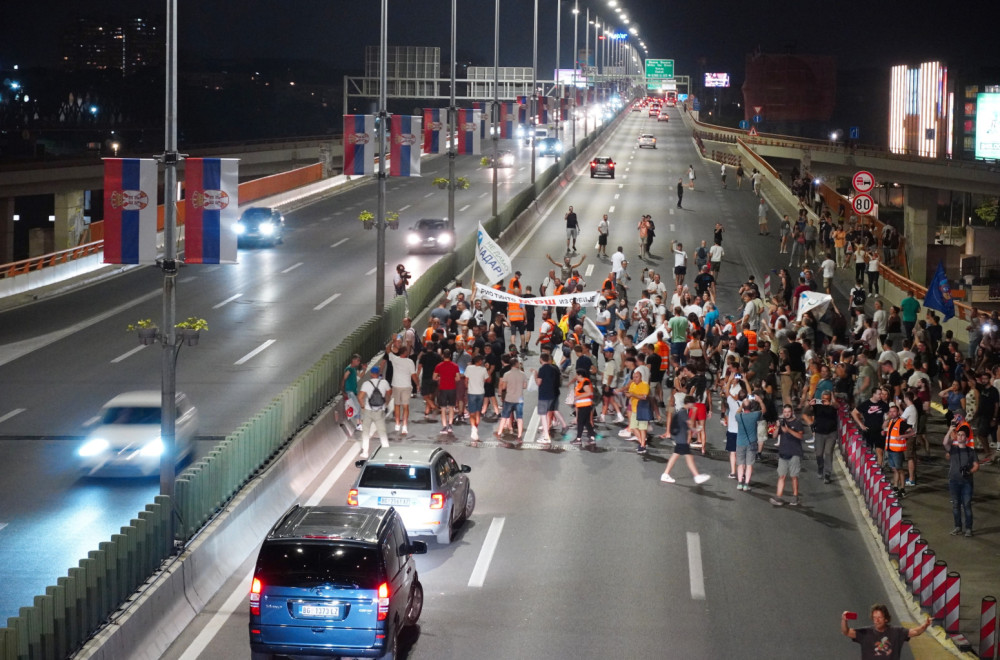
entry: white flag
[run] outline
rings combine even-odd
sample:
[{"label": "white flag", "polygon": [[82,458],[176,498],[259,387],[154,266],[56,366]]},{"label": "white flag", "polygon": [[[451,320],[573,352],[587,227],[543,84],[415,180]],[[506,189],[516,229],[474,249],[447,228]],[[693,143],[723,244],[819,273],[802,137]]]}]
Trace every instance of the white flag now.
[{"label": "white flag", "polygon": [[478,228],[476,255],[477,261],[484,272],[488,282],[492,284],[502,279],[512,272],[510,259],[488,234],[480,222]]},{"label": "white flag", "polygon": [[831,296],[827,294],[809,291],[804,291],[800,296],[797,310],[796,321],[800,321],[806,312],[812,312],[816,320],[819,320],[832,300]]}]

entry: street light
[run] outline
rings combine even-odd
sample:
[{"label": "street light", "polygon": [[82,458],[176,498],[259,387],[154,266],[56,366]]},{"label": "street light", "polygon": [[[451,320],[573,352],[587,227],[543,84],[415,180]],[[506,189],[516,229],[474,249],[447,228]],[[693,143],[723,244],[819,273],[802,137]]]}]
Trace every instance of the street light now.
[{"label": "street light", "polygon": [[578,41],[578,21],[579,15],[578,0],[575,0],[572,12],[574,16],[573,64],[573,88],[571,108],[571,122],[572,144],[575,149],[576,143],[576,137],[577,109],[576,102],[578,94],[577,73],[579,64]]},{"label": "street light", "polygon": [[111,146],[113,150],[114,157],[116,157],[117,158],[120,145],[118,142],[112,142]]},{"label": "street light", "polygon": [[[538,41],[538,0],[534,0],[533,41],[533,55],[532,78],[531,97],[529,101],[529,110],[533,110],[532,115],[532,119],[537,118],[537,63]],[[531,128],[532,133],[530,137],[531,147],[531,157],[530,180],[533,185],[535,183],[536,173],[536,139],[537,133],[535,128]],[[529,127],[534,126],[529,120]]]}]

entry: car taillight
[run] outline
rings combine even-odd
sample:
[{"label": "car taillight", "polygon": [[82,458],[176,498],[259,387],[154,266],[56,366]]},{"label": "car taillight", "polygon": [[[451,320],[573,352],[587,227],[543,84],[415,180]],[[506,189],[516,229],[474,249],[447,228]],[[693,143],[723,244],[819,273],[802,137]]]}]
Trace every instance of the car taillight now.
[{"label": "car taillight", "polygon": [[615,166],[615,164],[613,162],[608,164],[609,168],[613,169]]},{"label": "car taillight", "polygon": [[358,490],[353,488],[349,490],[347,501],[347,505],[352,506],[358,506]]},{"label": "car taillight", "polygon": [[253,578],[250,594],[250,611],[251,615],[258,616],[260,615],[260,603],[262,587],[261,579],[257,578]]},{"label": "car taillight", "polygon": [[378,621],[383,621],[387,619],[389,607],[389,600],[390,592],[388,583],[382,583],[378,588],[378,613],[377,615]]},{"label": "car taillight", "polygon": [[443,509],[445,497],[444,493],[431,493],[431,500],[430,509]]},{"label": "car taillight", "polygon": [[594,162],[592,161],[590,165],[590,166],[592,169],[596,168],[596,162]]}]

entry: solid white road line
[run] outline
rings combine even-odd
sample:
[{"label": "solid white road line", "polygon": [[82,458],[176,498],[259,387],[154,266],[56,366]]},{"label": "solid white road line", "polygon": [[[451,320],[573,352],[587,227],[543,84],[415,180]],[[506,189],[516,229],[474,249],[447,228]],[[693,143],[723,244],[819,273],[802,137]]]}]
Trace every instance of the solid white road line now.
[{"label": "solid white road line", "polygon": [[212,309],[218,309],[224,306],[230,302],[234,301],[241,297],[243,293],[238,293],[217,304],[212,307]]},{"label": "solid white road line", "polygon": [[235,362],[234,365],[238,366],[243,364],[251,359],[261,352],[265,350],[277,340],[269,339],[249,353],[244,356]]},{"label": "solid white road line", "polygon": [[689,575],[691,587],[691,598],[697,600],[705,600],[706,596],[705,591],[700,541],[700,534],[693,532],[687,532],[687,543],[689,563]]},{"label": "solid white road line", "polygon": [[[0,424],[25,411],[27,409],[21,408],[16,408],[7,413],[0,417]],[[2,525],[0,525],[0,528],[2,528]]]},{"label": "solid white road line", "polygon": [[[194,660],[198,658],[216,636],[229,617],[242,607],[249,607],[245,604],[249,591],[249,587],[253,574],[252,569],[238,584],[222,606],[213,616],[180,657],[180,660]],[[316,506],[326,497],[336,482],[348,468],[352,466],[356,458],[356,451],[351,449],[330,473],[305,504],[305,506]],[[0,523],[0,530],[6,524]]]},{"label": "solid white road line", "polygon": [[300,267],[305,264],[303,262],[299,262],[281,271],[282,274],[286,274]]},{"label": "solid white road line", "polygon": [[[119,363],[137,353],[146,347],[146,345],[140,345],[111,360],[111,364]],[[0,421],[4,421],[1,418]]]},{"label": "solid white road line", "polygon": [[335,248],[341,245],[349,240],[350,239],[345,237],[330,246],[331,248]]},{"label": "solid white road line", "polygon": [[369,276],[375,273],[377,269],[375,268],[373,268],[366,272],[366,276]]},{"label": "solid white road line", "polygon": [[588,278],[592,275],[594,268],[594,263],[590,263],[585,270],[585,277]]},{"label": "solid white road line", "polygon": [[407,204],[398,209],[398,212],[402,212],[410,208],[412,206],[408,204]]},{"label": "solid white road line", "polygon": [[470,208],[470,205],[466,205],[459,209],[459,212],[463,212]]},{"label": "solid white road line", "polygon": [[486,576],[500,537],[505,521],[505,517],[498,517],[493,519],[482,548],[469,580],[468,587],[481,587],[484,585]]},{"label": "solid white road line", "polygon": [[329,304],[336,300],[342,294],[338,293],[333,295],[326,299],[318,305],[314,307],[314,311],[318,311],[322,309]]}]

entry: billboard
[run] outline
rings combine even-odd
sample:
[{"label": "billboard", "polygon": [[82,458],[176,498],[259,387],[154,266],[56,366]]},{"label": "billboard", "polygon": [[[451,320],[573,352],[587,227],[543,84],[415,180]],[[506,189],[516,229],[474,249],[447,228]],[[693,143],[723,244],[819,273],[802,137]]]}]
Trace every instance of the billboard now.
[{"label": "billboard", "polygon": [[554,79],[558,85],[570,86],[574,86],[582,88],[587,86],[587,80],[583,71],[571,69],[558,69],[554,71]]},{"label": "billboard", "polygon": [[978,93],[977,98],[975,133],[975,159],[1000,159],[1000,93]]},{"label": "billboard", "polygon": [[674,60],[670,59],[646,59],[644,63],[645,65],[645,77],[648,79],[670,79],[674,78]]},{"label": "billboard", "polygon": [[704,87],[719,87],[728,88],[730,85],[730,78],[728,73],[704,73]]}]

